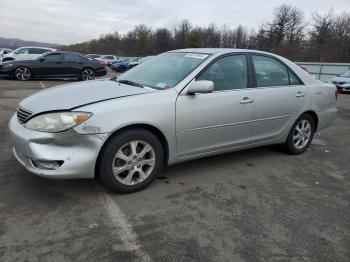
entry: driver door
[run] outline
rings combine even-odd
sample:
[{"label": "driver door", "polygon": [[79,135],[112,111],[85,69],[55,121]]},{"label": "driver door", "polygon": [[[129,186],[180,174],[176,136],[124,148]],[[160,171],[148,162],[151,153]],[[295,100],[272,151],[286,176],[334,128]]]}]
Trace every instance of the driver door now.
[{"label": "driver door", "polygon": [[37,72],[38,75],[46,77],[55,77],[59,76],[64,75],[63,68],[63,59],[61,53],[51,53],[45,56],[43,61],[39,62],[40,64],[38,65]]},{"label": "driver door", "polygon": [[235,147],[244,145],[249,143],[252,127],[252,112],[253,92],[250,88],[250,80],[248,74],[247,58],[245,54],[236,54],[219,58],[215,61],[196,78],[196,80],[209,80],[214,82],[214,89],[213,93],[189,95],[184,90],[179,96],[176,103],[176,125],[177,147],[178,156],[183,157],[228,149]]}]

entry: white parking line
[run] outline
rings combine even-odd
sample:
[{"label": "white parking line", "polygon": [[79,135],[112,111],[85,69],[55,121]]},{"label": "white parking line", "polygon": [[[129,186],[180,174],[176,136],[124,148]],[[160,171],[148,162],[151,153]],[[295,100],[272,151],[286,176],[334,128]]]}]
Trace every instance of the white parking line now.
[{"label": "white parking line", "polygon": [[41,81],[39,81],[40,86],[44,89],[46,88],[45,84]]},{"label": "white parking line", "polygon": [[106,194],[102,193],[100,194],[103,205],[107,212],[119,237],[122,241],[126,250],[128,251],[132,251],[138,256],[138,261],[147,262],[151,262],[152,260],[148,254],[142,249],[140,244],[137,238],[137,235],[132,228],[126,217],[119,207],[114,201],[113,198]]}]

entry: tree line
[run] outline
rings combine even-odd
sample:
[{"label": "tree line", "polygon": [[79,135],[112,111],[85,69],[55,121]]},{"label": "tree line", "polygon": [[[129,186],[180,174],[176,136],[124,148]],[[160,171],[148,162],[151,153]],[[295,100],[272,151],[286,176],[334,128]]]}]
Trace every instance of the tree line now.
[{"label": "tree line", "polygon": [[262,24],[257,31],[241,25],[231,29],[226,25],[219,27],[213,23],[205,27],[194,26],[187,20],[183,20],[174,29],[163,28],[153,29],[143,24],[137,25],[134,29],[123,35],[116,32],[101,36],[97,39],[64,47],[64,49],[85,53],[115,54],[119,56],[142,56],[158,54],[173,49],[202,47],[207,48],[223,47],[227,48],[256,49],[275,53],[296,61],[337,62],[350,62],[350,13],[346,12],[335,14],[332,9],[327,14],[312,13],[311,21],[306,21],[304,13],[300,8],[284,4],[273,9],[273,16],[272,20]]}]

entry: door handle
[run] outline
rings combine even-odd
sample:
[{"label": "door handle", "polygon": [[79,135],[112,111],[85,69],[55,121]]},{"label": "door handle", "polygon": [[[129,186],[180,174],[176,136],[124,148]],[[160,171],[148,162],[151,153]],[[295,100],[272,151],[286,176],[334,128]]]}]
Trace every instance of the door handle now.
[{"label": "door handle", "polygon": [[305,93],[303,93],[299,91],[298,93],[297,91],[296,97],[305,97]]},{"label": "door handle", "polygon": [[316,94],[322,94],[322,91],[317,91]]},{"label": "door handle", "polygon": [[240,102],[240,104],[247,104],[252,103],[255,101],[253,100],[248,97],[244,97]]}]

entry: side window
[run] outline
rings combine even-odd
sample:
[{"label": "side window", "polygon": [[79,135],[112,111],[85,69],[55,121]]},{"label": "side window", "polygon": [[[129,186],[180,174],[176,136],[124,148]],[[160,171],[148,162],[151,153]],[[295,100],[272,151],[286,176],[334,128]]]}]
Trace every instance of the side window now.
[{"label": "side window", "polygon": [[27,48],[22,48],[18,50],[14,53],[19,54],[28,54],[29,53],[29,49]]},{"label": "side window", "polygon": [[48,51],[47,49],[37,48],[30,48],[29,51],[30,54],[42,54],[46,52],[48,52]]},{"label": "side window", "polygon": [[280,86],[289,85],[289,74],[286,67],[281,63],[275,59],[266,56],[252,55],[256,75],[257,87]]},{"label": "side window", "polygon": [[61,54],[50,54],[46,56],[45,59],[46,62],[58,62],[62,61]]},{"label": "side window", "polygon": [[79,55],[68,53],[64,53],[64,60],[68,62],[78,62],[80,61],[79,56]]},{"label": "side window", "polygon": [[289,72],[290,85],[301,85],[300,81],[291,73],[293,72]]},{"label": "side window", "polygon": [[248,79],[247,68],[247,60],[245,55],[234,55],[230,56],[224,57],[211,64],[196,80],[209,80],[214,82],[214,90],[216,91],[238,89],[247,88]]},{"label": "side window", "polygon": [[81,56],[79,56],[79,60],[84,62],[89,61],[91,60],[87,57]]}]

